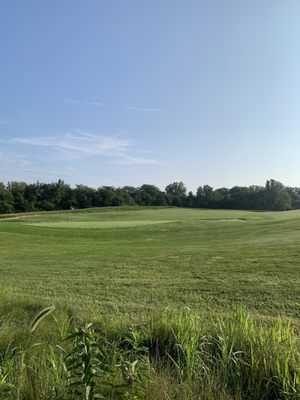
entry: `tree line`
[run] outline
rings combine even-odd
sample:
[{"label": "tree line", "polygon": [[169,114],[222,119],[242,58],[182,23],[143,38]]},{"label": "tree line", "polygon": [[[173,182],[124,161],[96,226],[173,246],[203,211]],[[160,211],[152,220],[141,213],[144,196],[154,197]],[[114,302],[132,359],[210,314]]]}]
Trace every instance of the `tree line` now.
[{"label": "tree line", "polygon": [[83,185],[77,185],[73,188],[62,180],[52,183],[40,183],[10,182],[6,185],[0,182],[0,213],[46,211],[70,209],[71,207],[82,208],[132,205],[149,206],[171,206],[197,208],[232,209],[263,210],[286,210],[300,208],[300,188],[294,187],[288,187],[273,179],[269,179],[264,186],[235,186],[231,188],[214,188],[208,185],[200,186],[195,193],[187,190],[183,182],[174,182],[166,186],[164,192],[154,185],[146,184],[139,187],[126,186],[117,188],[110,186],[102,186],[96,189]]}]

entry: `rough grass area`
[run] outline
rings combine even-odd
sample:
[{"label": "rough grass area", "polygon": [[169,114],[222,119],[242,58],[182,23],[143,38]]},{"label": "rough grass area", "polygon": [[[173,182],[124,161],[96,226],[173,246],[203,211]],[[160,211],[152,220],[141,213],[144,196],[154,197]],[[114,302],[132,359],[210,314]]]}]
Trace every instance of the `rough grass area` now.
[{"label": "rough grass area", "polygon": [[300,360],[298,339],[291,325],[279,319],[268,323],[255,320],[239,307],[230,315],[217,318],[213,315],[209,318],[193,313],[188,309],[140,315],[140,323],[132,324],[128,319],[112,316],[100,317],[91,324],[86,325],[76,319],[71,310],[62,308],[38,314],[39,306],[21,301],[8,303],[2,298],[1,306],[0,337],[0,400],[94,400],[98,399],[131,400],[271,400],[295,400],[300,398]]}]

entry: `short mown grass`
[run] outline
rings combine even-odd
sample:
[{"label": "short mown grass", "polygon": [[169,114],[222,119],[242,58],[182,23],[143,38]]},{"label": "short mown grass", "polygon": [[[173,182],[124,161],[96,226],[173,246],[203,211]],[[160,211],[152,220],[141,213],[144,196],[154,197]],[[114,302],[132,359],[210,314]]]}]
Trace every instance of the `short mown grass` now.
[{"label": "short mown grass", "polygon": [[[16,217],[0,220],[0,290],[11,296],[76,308],[78,312],[82,309],[85,315],[92,317],[94,313],[136,315],[141,312],[172,306],[187,306],[202,313],[222,313],[234,305],[242,304],[253,313],[268,318],[281,315],[296,319],[300,316],[300,276],[299,272],[300,258],[299,246],[300,238],[300,211],[276,212],[261,212],[164,208],[114,208],[77,211],[70,216],[69,212],[21,214]],[[76,229],[83,225],[85,229]]]}]

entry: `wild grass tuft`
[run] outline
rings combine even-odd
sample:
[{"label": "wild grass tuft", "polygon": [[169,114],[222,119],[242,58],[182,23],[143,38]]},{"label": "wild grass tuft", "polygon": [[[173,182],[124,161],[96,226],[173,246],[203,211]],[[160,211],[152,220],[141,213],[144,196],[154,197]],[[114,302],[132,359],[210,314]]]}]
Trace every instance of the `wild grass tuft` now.
[{"label": "wild grass tuft", "polygon": [[[179,399],[220,400],[293,400],[300,399],[300,347],[298,337],[291,324],[280,319],[274,322],[263,322],[253,318],[243,308],[239,307],[232,314],[208,320],[196,315],[188,308],[178,311],[169,310],[144,319],[140,325],[118,324],[113,319],[110,326],[106,316],[106,329],[102,328],[103,322],[91,324],[78,324],[59,317],[60,309],[54,310],[52,320],[43,318],[50,310],[40,313],[33,319],[39,328],[29,333],[30,337],[19,346],[12,346],[15,341],[12,330],[11,344],[4,349],[2,344],[0,355],[0,399],[23,400],[92,400],[96,399],[175,400]],[[47,332],[45,328],[55,330],[56,334]]]}]

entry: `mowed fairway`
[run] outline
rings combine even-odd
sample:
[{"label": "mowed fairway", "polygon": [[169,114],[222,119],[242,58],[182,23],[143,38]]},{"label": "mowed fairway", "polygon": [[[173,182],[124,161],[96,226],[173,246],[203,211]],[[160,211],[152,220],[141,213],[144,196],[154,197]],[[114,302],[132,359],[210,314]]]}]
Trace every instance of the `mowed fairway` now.
[{"label": "mowed fairway", "polygon": [[300,211],[276,212],[256,212],[165,208],[109,208],[77,211],[71,215],[67,212],[26,214],[0,220],[0,293],[10,299],[26,299],[45,304],[65,304],[79,311],[84,310],[85,315],[120,313],[135,315],[150,309],[187,306],[204,313],[212,311],[221,313],[240,303],[253,313],[266,317],[280,315],[296,318],[300,317]]}]

